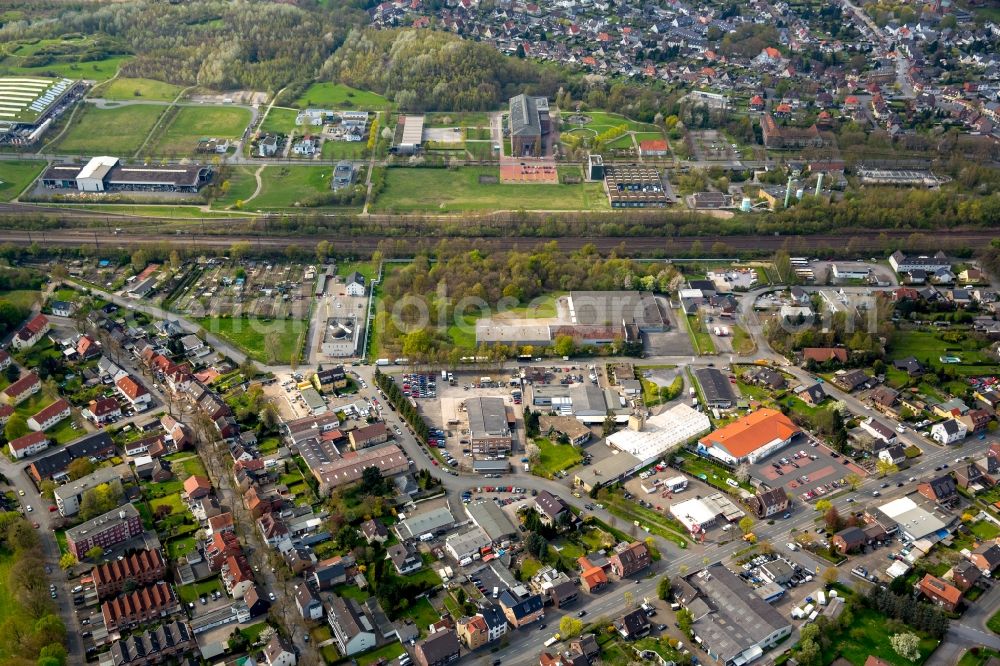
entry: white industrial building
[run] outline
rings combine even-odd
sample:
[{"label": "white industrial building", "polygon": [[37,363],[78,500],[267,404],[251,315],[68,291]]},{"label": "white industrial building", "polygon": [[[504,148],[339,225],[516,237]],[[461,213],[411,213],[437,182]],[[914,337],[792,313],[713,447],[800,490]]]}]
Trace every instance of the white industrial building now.
[{"label": "white industrial building", "polygon": [[481,550],[491,545],[492,541],[490,537],[479,527],[475,527],[465,532],[451,535],[445,539],[445,550],[454,558],[460,561],[480,553]]},{"label": "white industrial building", "polygon": [[609,446],[633,455],[645,464],[651,462],[664,454],[711,430],[711,424],[707,416],[680,402],[670,409],[646,419],[634,416],[629,421],[629,428],[608,436],[607,441]]},{"label": "white industrial building", "polygon": [[669,510],[672,516],[684,525],[690,534],[695,534],[705,531],[715,525],[718,515],[716,507],[710,505],[702,499],[693,498],[671,505]]},{"label": "white industrial building", "polygon": [[908,496],[905,496],[878,507],[879,511],[898,525],[900,535],[906,539],[914,542],[924,539],[928,539],[934,542],[946,537],[948,533],[948,524],[933,512],[927,510]]}]

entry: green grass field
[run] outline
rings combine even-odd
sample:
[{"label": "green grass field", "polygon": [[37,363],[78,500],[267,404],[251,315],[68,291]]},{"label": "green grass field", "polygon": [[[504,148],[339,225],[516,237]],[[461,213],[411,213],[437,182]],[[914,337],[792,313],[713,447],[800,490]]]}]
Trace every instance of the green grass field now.
[{"label": "green grass field", "polygon": [[216,576],[208,580],[176,587],[177,597],[184,603],[189,603],[194,602],[198,605],[198,600],[201,595],[208,595],[217,590],[221,593],[226,594],[218,576]]},{"label": "green grass field", "polygon": [[[477,127],[488,128],[490,124],[489,117],[486,112],[432,112],[425,115],[425,127]],[[488,140],[490,137],[488,130],[485,136],[480,135],[467,137],[470,138],[484,138]]]},{"label": "green grass field", "polygon": [[20,609],[13,596],[12,589],[8,582],[9,572],[13,562],[13,553],[4,548],[0,548],[0,617],[10,618],[14,616]]},{"label": "green grass field", "polygon": [[323,142],[321,155],[324,160],[341,159],[362,159],[367,153],[367,144],[363,141],[350,142],[346,141],[336,141],[328,140]]},{"label": "green grass field", "polygon": [[186,107],[180,109],[151,152],[158,155],[194,154],[199,138],[235,139],[241,136],[250,120],[250,110],[233,107],[220,107],[216,106]]},{"label": "green grass field", "polygon": [[[600,111],[586,111],[582,113],[590,117],[590,122],[582,126],[600,133],[612,128],[623,124],[627,124],[629,131],[644,132],[658,132],[656,125],[632,120],[618,114]],[[570,125],[564,122],[564,127],[581,127],[577,125]],[[564,113],[563,116],[564,121],[568,114]]]},{"label": "green grass field", "polygon": [[251,197],[256,190],[255,167],[238,166],[230,168],[222,184],[228,181],[229,185],[225,187],[225,192],[220,196],[212,201],[212,208],[227,208],[233,205],[238,201],[244,201]]},{"label": "green grass field", "polygon": [[9,201],[17,197],[39,175],[46,165],[45,161],[31,160],[0,161],[0,201]]},{"label": "green grass field", "polygon": [[887,356],[893,360],[913,356],[929,367],[936,370],[944,367],[939,358],[946,355],[958,356],[963,363],[946,365],[949,369],[959,375],[969,376],[995,374],[1000,373],[1000,366],[983,350],[987,348],[982,342],[970,335],[957,342],[943,341],[940,336],[956,333],[960,331],[935,331],[901,330],[894,333]]},{"label": "green grass field", "polygon": [[[259,362],[288,364],[297,347],[301,338],[305,333],[309,323],[299,320],[252,320],[248,318],[208,318],[195,319],[196,323],[210,333],[230,342]],[[267,337],[274,332],[275,348],[268,351]]]},{"label": "green grass field", "polygon": [[122,157],[131,156],[140,148],[159,117],[167,107],[156,105],[136,105],[105,109],[98,109],[88,105],[78,111],[75,123],[58,142],[58,151],[62,153],[86,155],[109,155]]},{"label": "green grass field", "polygon": [[297,128],[295,122],[298,112],[293,109],[274,107],[269,111],[260,128],[261,132],[266,133],[275,133],[287,135]]},{"label": "green grass field", "polygon": [[378,110],[391,108],[391,104],[386,98],[373,92],[358,90],[342,84],[326,83],[316,83],[309,87],[301,97],[295,101],[294,105],[300,108],[323,108],[369,110]]},{"label": "green grass field", "polygon": [[0,70],[6,74],[18,76],[63,77],[74,79],[88,79],[98,81],[103,81],[114,77],[123,63],[133,56],[118,56],[96,61],[74,62],[58,62],[36,67],[24,67],[20,65],[21,58],[15,57],[7,57],[0,65]]},{"label": "green grass field", "polygon": [[267,166],[262,173],[262,188],[257,197],[249,201],[246,208],[251,210],[281,208],[289,208],[313,195],[319,194],[328,190],[332,172],[332,166]]},{"label": "green grass field", "polygon": [[539,438],[534,441],[539,447],[540,452],[538,461],[534,463],[532,471],[537,475],[548,477],[554,476],[556,472],[565,470],[582,461],[582,456],[578,448],[568,444],[560,444],[553,442],[546,438]]},{"label": "green grass field", "polygon": [[713,340],[708,332],[705,324],[699,315],[687,315],[689,329],[689,333],[696,352],[703,354],[714,354],[716,351]]},{"label": "green grass field", "polygon": [[424,597],[409,607],[402,615],[404,617],[412,619],[421,631],[421,634],[425,634],[429,625],[440,620],[441,616],[439,612],[433,607],[428,599]]},{"label": "green grass field", "polygon": [[854,614],[854,620],[846,632],[833,631],[829,645],[822,653],[821,663],[830,664],[839,656],[855,666],[863,666],[870,655],[877,655],[882,659],[896,666],[910,666],[923,663],[935,648],[939,641],[922,636],[919,644],[920,658],[912,662],[895,653],[890,643],[890,637],[894,632],[887,631],[885,618],[871,609],[857,609]]},{"label": "green grass field", "polygon": [[101,86],[93,95],[111,100],[173,101],[181,90],[181,87],[168,83],[150,79],[136,78],[117,78]]},{"label": "green grass field", "polygon": [[500,169],[491,167],[466,167],[458,169],[413,169],[393,168],[386,171],[386,188],[370,208],[382,212],[454,212],[490,210],[609,210],[609,205],[601,183],[584,183],[571,185],[515,184],[483,184],[479,182],[479,175],[498,176]]}]

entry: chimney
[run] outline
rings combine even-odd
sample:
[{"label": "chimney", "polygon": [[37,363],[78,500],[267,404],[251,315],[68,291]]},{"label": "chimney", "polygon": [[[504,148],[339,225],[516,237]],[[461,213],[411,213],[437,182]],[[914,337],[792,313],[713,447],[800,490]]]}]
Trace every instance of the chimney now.
[{"label": "chimney", "polygon": [[820,195],[823,181],[824,173],[820,172],[818,175],[817,182],[815,189],[814,195],[818,197]]},{"label": "chimney", "polygon": [[628,428],[633,431],[638,432],[642,431],[646,420],[645,413],[641,412],[635,412],[630,415],[628,423]]},{"label": "chimney", "polygon": [[787,181],[785,198],[784,199],[784,207],[787,208],[789,207],[790,200],[792,192],[792,178],[793,177],[789,176]]}]

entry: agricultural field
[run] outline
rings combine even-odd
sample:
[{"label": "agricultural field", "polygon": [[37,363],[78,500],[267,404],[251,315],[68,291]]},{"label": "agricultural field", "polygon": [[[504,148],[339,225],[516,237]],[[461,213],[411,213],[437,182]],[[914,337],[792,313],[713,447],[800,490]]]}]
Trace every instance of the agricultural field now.
[{"label": "agricultural field", "polygon": [[384,97],[372,92],[355,89],[342,84],[326,83],[317,83],[312,85],[294,102],[294,106],[301,108],[329,108],[339,110],[347,109],[368,110],[378,110],[391,108],[391,102]]},{"label": "agricultural field", "polygon": [[262,186],[258,195],[249,201],[247,207],[254,210],[261,209],[290,208],[316,195],[329,191],[332,172],[332,166],[267,166],[262,173]]},{"label": "agricultural field", "polygon": [[78,110],[75,122],[57,144],[57,149],[60,153],[90,156],[97,155],[108,155],[120,157],[129,157],[138,151],[166,107],[157,105],[134,105],[103,109],[99,109],[88,105]]},{"label": "agricultural field", "polygon": [[111,100],[173,101],[182,90],[179,86],[151,79],[135,78],[116,78],[99,87],[93,92],[93,96]]},{"label": "agricultural field", "polygon": [[499,169],[490,167],[467,167],[458,169],[408,169],[392,168],[387,171],[385,190],[374,203],[373,209],[380,212],[452,212],[490,210],[609,210],[609,204],[601,183],[583,183],[570,185],[479,183],[479,175],[498,177]]},{"label": "agricultural field", "polygon": [[194,154],[198,141],[203,138],[236,139],[240,138],[250,121],[250,110],[236,107],[187,107],[181,107],[160,137],[151,152],[158,155]]},{"label": "agricultural field", "polygon": [[247,317],[221,318],[206,317],[194,320],[205,330],[233,344],[257,361],[266,364],[288,364],[301,347],[308,328],[308,322],[294,319],[280,320],[251,319]]},{"label": "agricultural field", "polygon": [[278,107],[272,107],[260,127],[261,133],[272,133],[288,135],[297,128],[295,122],[298,112],[293,109]]},{"label": "agricultural field", "polygon": [[34,160],[7,160],[0,162],[0,201],[10,201],[15,198],[30,185],[46,166],[46,162]]}]

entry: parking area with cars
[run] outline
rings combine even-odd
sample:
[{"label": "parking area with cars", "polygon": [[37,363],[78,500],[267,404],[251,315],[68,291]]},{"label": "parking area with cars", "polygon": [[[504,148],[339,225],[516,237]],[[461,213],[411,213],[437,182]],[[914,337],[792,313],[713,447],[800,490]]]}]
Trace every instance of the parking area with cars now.
[{"label": "parking area with cars", "polygon": [[814,439],[808,438],[799,438],[798,442],[775,453],[752,466],[752,476],[765,480],[770,487],[783,487],[789,496],[796,497],[804,502],[812,502],[845,489],[849,486],[846,477],[853,474],[863,479],[868,473],[852,461]]}]

